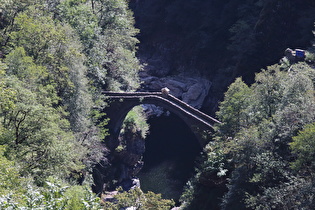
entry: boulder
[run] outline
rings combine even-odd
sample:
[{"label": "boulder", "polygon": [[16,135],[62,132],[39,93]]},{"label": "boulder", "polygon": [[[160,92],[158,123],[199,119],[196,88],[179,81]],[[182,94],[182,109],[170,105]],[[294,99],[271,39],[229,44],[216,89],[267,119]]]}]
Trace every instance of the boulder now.
[{"label": "boulder", "polygon": [[153,116],[160,117],[163,113],[164,115],[164,111],[163,108],[152,104],[146,104],[144,105],[143,106],[144,112],[149,116]]},{"label": "boulder", "polygon": [[201,108],[205,99],[206,95],[207,96],[209,89],[206,85],[199,83],[195,83],[185,92],[182,95],[182,100],[187,103],[196,108]]},{"label": "boulder", "polygon": [[169,93],[180,99],[184,101],[190,105],[196,108],[201,108],[207,95],[208,95],[211,86],[211,82],[203,78],[195,76],[181,74],[179,75],[165,77],[161,78],[152,76],[144,72],[140,75],[142,82],[142,91],[159,91],[163,88],[167,87],[169,89]]},{"label": "boulder", "polygon": [[105,202],[115,202],[117,201],[114,196],[118,194],[118,191],[111,191],[109,192],[105,192],[103,196],[102,195],[102,200]]}]

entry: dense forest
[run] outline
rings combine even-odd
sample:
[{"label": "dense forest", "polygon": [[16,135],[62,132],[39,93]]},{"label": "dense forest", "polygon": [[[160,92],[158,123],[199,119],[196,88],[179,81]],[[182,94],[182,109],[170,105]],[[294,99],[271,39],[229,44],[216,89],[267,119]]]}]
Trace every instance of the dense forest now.
[{"label": "dense forest", "polygon": [[[101,110],[105,105],[101,91],[110,90],[134,91],[139,85],[138,72],[142,67],[134,54],[138,40],[134,37],[139,31],[133,27],[133,18],[126,2],[122,0],[94,0],[90,1],[70,0],[61,1],[31,0],[20,1],[10,0],[0,0],[0,75],[0,142],[1,148],[0,209],[99,209],[101,204],[97,195],[92,193],[91,186],[93,182],[91,174],[94,165],[100,162],[107,162],[105,155],[108,151],[102,141],[107,134],[105,127],[107,120]],[[148,194],[153,202],[161,200],[157,195]],[[138,190],[135,195],[145,197]],[[114,206],[109,208],[119,208]]]},{"label": "dense forest", "polygon": [[[226,1],[172,0],[135,1],[115,0],[0,0],[0,209],[128,209],[170,209],[174,207],[181,209],[313,209],[315,205],[314,169],[315,161],[315,52],[313,30],[315,18],[315,5],[313,1],[283,0],[234,0]],[[145,139],[149,129],[143,109],[138,107],[130,112],[124,121],[121,144],[113,152],[107,147],[106,138],[110,134],[106,128],[108,120],[103,110],[108,106],[103,91],[121,91],[132,92],[141,89],[140,71],[147,71],[152,75],[161,77],[183,73],[188,75],[196,74],[212,82],[212,87],[202,109],[223,122],[217,124],[209,142],[195,161],[195,172],[185,185],[179,201],[175,202],[153,192],[144,192],[139,188],[126,190],[119,186],[112,171],[116,168],[111,154],[124,155],[125,144],[135,136]],[[95,169],[102,167],[104,180],[107,180],[101,193],[95,190]],[[296,52],[284,55],[285,48],[302,48],[305,55],[298,59]],[[109,203],[104,190],[115,190],[115,194]]]}]

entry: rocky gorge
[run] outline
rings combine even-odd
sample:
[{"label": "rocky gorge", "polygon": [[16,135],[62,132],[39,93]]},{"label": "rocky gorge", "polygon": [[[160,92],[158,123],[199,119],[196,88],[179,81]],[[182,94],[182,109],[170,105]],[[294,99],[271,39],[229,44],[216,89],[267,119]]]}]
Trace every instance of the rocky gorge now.
[{"label": "rocky gorge", "polygon": [[[288,43],[301,48],[307,47],[312,39],[311,31],[313,22],[312,8],[309,8],[297,1],[256,1],[251,2],[243,1],[228,1],[224,2],[216,0],[206,2],[196,1],[174,1],[157,0],[151,1],[139,0],[130,2],[130,6],[134,13],[136,25],[141,31],[138,37],[140,41],[138,55],[139,59],[143,65],[143,70],[139,75],[142,82],[139,91],[159,91],[165,87],[169,88],[171,94],[207,114],[214,115],[227,87],[236,77],[242,76],[249,85],[253,80],[255,73],[266,66],[277,62],[283,55]],[[181,188],[192,175],[195,160],[201,151],[201,149],[192,144],[193,135],[182,132],[188,129],[174,116],[162,108],[147,104],[143,106],[150,125],[150,134],[144,140],[138,132],[126,133],[119,137],[124,149],[114,152],[116,180],[126,189],[142,185],[141,180],[146,180],[150,173],[155,170],[153,166],[159,164],[164,171],[158,171],[162,173],[176,168],[179,174],[182,169],[171,154],[184,161],[190,162],[190,169],[181,181]],[[165,162],[163,157],[158,153],[166,153],[171,161]],[[177,151],[179,147],[191,148],[182,153]],[[179,141],[184,138],[180,133],[184,133],[189,139],[183,142]],[[178,201],[179,195],[177,191],[174,195]],[[274,18],[272,23],[268,15]],[[148,190],[155,190],[148,187],[144,187]],[[166,198],[175,198],[170,195]],[[184,160],[187,155],[189,160]],[[177,179],[171,179],[176,183]],[[162,133],[167,133],[163,137]]]}]

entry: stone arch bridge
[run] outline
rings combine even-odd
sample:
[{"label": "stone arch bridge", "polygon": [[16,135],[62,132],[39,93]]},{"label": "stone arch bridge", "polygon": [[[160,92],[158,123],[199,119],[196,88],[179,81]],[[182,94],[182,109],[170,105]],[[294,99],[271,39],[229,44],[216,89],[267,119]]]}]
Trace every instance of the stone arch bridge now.
[{"label": "stone arch bridge", "polygon": [[118,139],[122,124],[128,112],[135,106],[142,104],[153,104],[164,108],[175,114],[183,120],[193,132],[197,138],[201,147],[205,146],[207,142],[209,135],[213,132],[213,128],[214,124],[219,123],[219,121],[194,108],[186,103],[178,99],[172,95],[167,93],[157,92],[104,92],[105,95],[109,104],[110,105],[104,109],[105,113],[107,113],[107,117],[110,119],[107,126],[111,135],[107,137],[107,142],[106,142],[110,149],[116,148],[119,144]]}]

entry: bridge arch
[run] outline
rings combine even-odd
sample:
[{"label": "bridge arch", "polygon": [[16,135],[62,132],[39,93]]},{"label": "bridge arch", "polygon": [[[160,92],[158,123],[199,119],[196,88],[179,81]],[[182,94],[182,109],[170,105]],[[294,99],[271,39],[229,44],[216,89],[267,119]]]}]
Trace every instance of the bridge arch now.
[{"label": "bridge arch", "polygon": [[129,93],[109,92],[105,92],[109,106],[104,110],[107,114],[107,116],[110,120],[107,126],[111,135],[108,138],[106,142],[110,149],[114,149],[119,145],[118,138],[123,122],[128,112],[134,107],[143,104],[153,104],[164,108],[173,113],[182,119],[190,128],[197,138],[201,147],[203,147],[207,142],[207,135],[213,132],[213,125],[216,123],[220,123],[219,121],[207,115],[192,107],[186,103],[178,99],[170,94],[166,94],[161,92],[141,92]]},{"label": "bridge arch", "polygon": [[[114,151],[120,143],[118,138],[124,120],[129,111],[134,107],[143,104],[152,104],[163,107],[176,115],[183,120],[183,121],[192,131],[198,140],[198,143],[202,148],[208,141],[207,135],[213,132],[213,125],[221,122],[207,115],[192,107],[186,103],[167,93],[157,92],[136,92],[132,93],[110,92],[103,92],[109,105],[103,110],[107,115],[109,121],[106,127],[109,129],[110,135],[106,137],[105,142],[104,142],[110,151]],[[104,184],[109,182],[108,177],[112,177],[112,179],[119,180],[119,184],[126,180],[131,180],[131,174],[125,173],[129,170],[128,168],[122,169],[124,164],[119,161],[119,157],[116,157],[115,152],[106,154],[108,159],[116,161],[116,165],[109,166],[113,169],[109,171],[104,161],[94,167],[93,174],[94,182],[93,191],[97,193],[101,192],[107,188]],[[117,176],[117,171],[123,170],[122,174]]]}]

